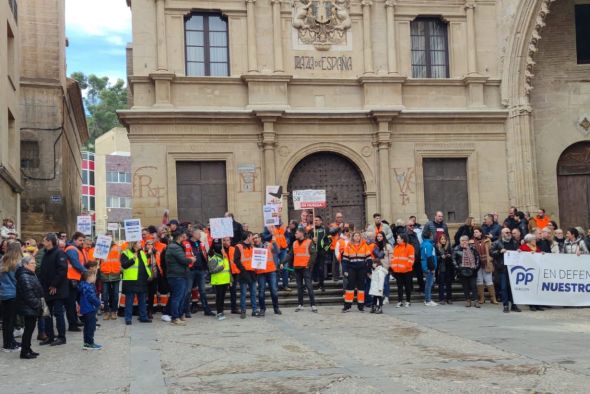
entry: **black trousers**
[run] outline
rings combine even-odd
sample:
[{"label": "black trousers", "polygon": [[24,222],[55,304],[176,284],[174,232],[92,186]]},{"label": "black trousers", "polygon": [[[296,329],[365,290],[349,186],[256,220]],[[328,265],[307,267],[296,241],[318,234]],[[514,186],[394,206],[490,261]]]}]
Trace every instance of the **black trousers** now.
[{"label": "black trousers", "polygon": [[11,299],[2,301],[2,320],[3,342],[3,348],[9,348],[13,345],[15,341],[13,333],[16,319],[16,298]]},{"label": "black trousers", "polygon": [[423,293],[425,289],[424,275],[420,261],[421,261],[419,256],[416,260],[416,262],[413,267],[413,271],[414,277],[416,277],[417,278],[418,290]]},{"label": "black trousers", "polygon": [[[357,290],[357,303],[364,303],[364,299],[365,281],[367,277],[366,266],[364,262],[362,263],[347,263],[346,268],[346,272],[348,273],[347,284],[346,288],[347,292]],[[363,294],[361,298],[361,293]]]},{"label": "black trousers", "polygon": [[24,316],[24,332],[22,336],[21,350],[21,354],[26,354],[31,351],[31,341],[33,333],[35,329],[37,318],[36,316]]},{"label": "black trousers", "polygon": [[230,307],[232,311],[238,309],[237,306],[237,288],[239,280],[237,274],[232,274],[232,282],[230,286],[229,284],[230,296]]},{"label": "black trousers", "polygon": [[313,267],[313,281],[319,281],[319,285],[322,289],[324,287],[325,273],[325,266],[326,254],[322,250],[317,253],[316,261]]},{"label": "black trousers", "polygon": [[228,284],[224,284],[222,285],[217,285],[213,286],[215,290],[216,310],[217,314],[223,313],[224,311],[224,307],[225,297],[227,289],[230,285]]},{"label": "black trousers", "polygon": [[76,305],[79,296],[78,285],[78,281],[69,280],[69,294],[65,304],[66,314],[67,319],[69,327],[77,327],[78,317],[77,318]]},{"label": "black trousers", "polygon": [[413,272],[408,272],[406,273],[394,273],[394,277],[396,281],[398,296],[398,302],[403,302],[404,291],[406,298],[406,302],[411,302],[412,282]]},{"label": "black trousers", "polygon": [[470,300],[472,301],[476,301],[477,297],[477,290],[476,279],[477,279],[476,275],[473,275],[473,276],[465,278],[461,278],[461,280],[463,287],[464,294],[466,301]]},{"label": "black trousers", "polygon": [[315,306],[315,300],[310,269],[308,268],[295,268],[294,273],[295,271],[296,282],[297,286],[298,300],[299,305],[303,305],[303,286],[305,285],[308,294],[310,299],[311,306]]},{"label": "black trousers", "polygon": [[154,311],[154,299],[158,289],[158,282],[157,280],[153,280],[149,282],[148,282],[147,303],[147,310],[150,315],[153,315]]},{"label": "black trousers", "polygon": [[372,296],[373,300],[372,305],[374,306],[381,307],[383,306],[383,302],[384,298],[383,296]]}]

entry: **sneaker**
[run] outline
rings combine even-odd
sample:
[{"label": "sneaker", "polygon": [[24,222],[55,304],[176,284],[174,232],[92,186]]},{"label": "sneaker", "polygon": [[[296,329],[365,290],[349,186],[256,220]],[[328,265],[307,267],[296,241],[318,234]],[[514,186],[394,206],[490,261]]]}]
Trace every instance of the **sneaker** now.
[{"label": "sneaker", "polygon": [[275,308],[277,309],[274,309],[274,313],[277,315],[282,315],[282,313],[280,309],[279,308]]},{"label": "sneaker", "polygon": [[396,304],[396,308],[400,308],[404,305],[403,302],[399,302]]},{"label": "sneaker", "polygon": [[231,314],[241,314],[240,310],[236,309],[232,309],[231,312]]},{"label": "sneaker", "polygon": [[130,320],[126,320],[125,323],[127,325],[132,325],[132,321]]},{"label": "sneaker", "polygon": [[85,343],[82,348],[85,350],[101,350],[102,348],[102,346],[97,344],[87,344]]},{"label": "sneaker", "polygon": [[512,305],[511,310],[511,311],[516,312],[522,312],[522,311],[518,306],[514,305]]},{"label": "sneaker", "polygon": [[253,317],[261,317],[264,315],[261,315],[261,313],[257,311],[253,311],[252,314]]},{"label": "sneaker", "polygon": [[316,306],[312,306],[311,309],[312,312],[316,313],[318,312],[318,308]]},{"label": "sneaker", "polygon": [[69,332],[80,332],[82,331],[79,327],[75,326],[70,326],[68,329]]},{"label": "sneaker", "polygon": [[180,322],[181,321],[185,322],[186,320],[187,319],[183,316],[180,316],[179,320],[180,318]]},{"label": "sneaker", "polygon": [[259,315],[257,316],[261,317],[265,317],[265,310],[260,310]]},{"label": "sneaker", "polygon": [[21,351],[20,358],[23,359],[36,359],[34,358],[38,357],[31,353],[33,352],[26,353],[22,353]]},{"label": "sneaker", "polygon": [[246,311],[244,310],[240,312],[240,318],[242,319],[246,319]]},{"label": "sneaker", "polygon": [[342,310],[342,313],[346,313],[350,311],[351,310],[351,306],[349,305],[345,305]]},{"label": "sneaker", "polygon": [[103,320],[108,321],[106,320],[110,320],[111,316],[110,313],[104,313]]},{"label": "sneaker", "polygon": [[170,322],[174,325],[183,326],[187,325],[186,324],[186,322],[180,319],[175,319]]},{"label": "sneaker", "polygon": [[378,307],[376,311],[376,314],[383,314],[382,307]]},{"label": "sneaker", "polygon": [[411,305],[411,303],[409,302],[405,302],[404,305],[404,307],[409,308]]},{"label": "sneaker", "polygon": [[66,340],[62,338],[57,338],[49,345],[52,346],[57,346],[66,344]]},{"label": "sneaker", "polygon": [[20,351],[21,349],[20,347],[14,344],[10,346],[2,348],[2,351],[6,353],[11,353]]},{"label": "sneaker", "polygon": [[385,297],[383,301],[384,306],[385,304],[389,304],[389,298]]},{"label": "sneaker", "polygon": [[303,310],[305,308],[301,305],[299,305],[295,308],[295,312],[298,312]]},{"label": "sneaker", "polygon": [[217,320],[220,321],[221,321],[225,320],[225,317],[223,313],[220,313],[216,315]]},{"label": "sneaker", "polygon": [[15,338],[20,337],[23,335],[24,331],[23,327],[18,329],[14,329],[13,334],[13,335]]},{"label": "sneaker", "polygon": [[161,320],[165,322],[171,322],[171,316],[169,315],[165,315],[165,314],[161,316]]},{"label": "sneaker", "polygon": [[433,307],[434,306],[438,306],[439,304],[431,300],[430,302],[424,304],[427,306]]},{"label": "sneaker", "polygon": [[210,310],[207,311],[203,313],[205,314],[203,315],[208,316],[216,316],[216,314]]},{"label": "sneaker", "polygon": [[503,312],[505,313],[509,313],[510,311],[509,307],[507,306],[509,305],[505,305],[503,308]]}]

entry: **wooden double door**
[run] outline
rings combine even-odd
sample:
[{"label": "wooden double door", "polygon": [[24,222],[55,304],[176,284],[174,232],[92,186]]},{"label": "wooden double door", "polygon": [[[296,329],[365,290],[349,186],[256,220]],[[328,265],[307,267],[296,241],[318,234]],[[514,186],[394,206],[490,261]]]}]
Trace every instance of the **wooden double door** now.
[{"label": "wooden double door", "polygon": [[584,142],[576,143],[565,150],[558,161],[557,170],[558,195],[559,203],[560,219],[559,226],[565,229],[572,227],[580,226],[587,230],[590,226],[590,142]]},{"label": "wooden double door", "polygon": [[[345,223],[353,223],[356,228],[362,228],[366,225],[365,194],[365,185],[361,174],[357,167],[348,159],[338,154],[329,152],[319,152],[307,156],[296,165],[289,178],[287,191],[291,194],[293,190],[316,189],[326,190],[327,208],[314,210],[316,214],[322,216],[325,225],[334,221],[336,212],[343,212]],[[294,211],[291,195],[289,195],[289,218],[299,221],[300,217],[300,211]]]}]

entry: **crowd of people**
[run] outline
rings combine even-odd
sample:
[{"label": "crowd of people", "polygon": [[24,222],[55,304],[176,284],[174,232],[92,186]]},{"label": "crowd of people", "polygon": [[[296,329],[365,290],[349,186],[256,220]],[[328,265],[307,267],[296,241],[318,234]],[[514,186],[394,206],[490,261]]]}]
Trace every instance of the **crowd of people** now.
[{"label": "crowd of people", "polygon": [[[139,323],[151,323],[155,313],[161,308],[161,320],[183,327],[199,306],[205,314],[221,321],[226,319],[224,307],[229,290],[230,313],[247,319],[247,296],[253,317],[265,317],[267,307],[266,293],[268,288],[274,314],[281,315],[278,290],[290,291],[294,278],[298,303],[295,312],[303,311],[307,295],[311,312],[318,313],[315,291],[325,292],[325,280],[343,281],[343,313],[350,312],[355,301],[359,312],[369,308],[371,313],[381,314],[390,297],[392,276],[397,288],[397,308],[410,308],[414,290],[422,293],[427,307],[453,303],[453,283],[457,280],[462,284],[466,307],[480,308],[488,291],[490,304],[502,303],[504,312],[521,311],[513,301],[504,256],[507,251],[542,253],[589,254],[590,233],[578,228],[561,229],[541,210],[532,218],[511,206],[507,219],[499,223],[497,213],[486,214],[480,226],[470,216],[451,238],[442,212],[437,212],[432,220],[421,226],[415,216],[390,224],[375,212],[372,223],[361,230],[346,222],[341,212],[336,213],[334,222],[325,225],[322,217],[309,210],[302,210],[299,219],[290,221],[287,225],[267,226],[259,233],[253,233],[227,213],[233,222],[233,237],[213,240],[207,227],[201,224],[172,220],[159,226],[149,226],[143,229],[141,242],[113,242],[106,259],[95,259],[93,240],[78,231],[69,238],[65,232],[46,234],[40,246],[32,239],[20,241],[13,220],[5,219],[1,230],[0,259],[0,297],[2,312],[3,352],[20,352],[21,359],[31,359],[40,355],[31,348],[32,335],[37,327],[39,346],[57,346],[66,344],[66,332],[83,332],[82,349],[93,350],[101,349],[94,339],[98,315],[105,320],[119,320],[119,306],[124,304],[122,315],[126,325],[132,325],[135,305]],[[258,270],[253,263],[253,248],[266,248],[266,267]],[[213,289],[216,304],[210,307],[207,298],[207,282]],[[542,311],[543,306],[529,305],[530,311]],[[438,290],[437,303],[432,296],[435,286]]]}]

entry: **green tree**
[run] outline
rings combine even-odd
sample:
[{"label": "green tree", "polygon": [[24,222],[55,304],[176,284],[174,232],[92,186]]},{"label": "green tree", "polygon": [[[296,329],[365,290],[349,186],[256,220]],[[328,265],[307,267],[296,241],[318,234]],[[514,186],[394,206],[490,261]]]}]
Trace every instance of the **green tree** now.
[{"label": "green tree", "polygon": [[115,127],[120,125],[115,110],[127,108],[127,89],[122,79],[118,79],[114,84],[111,84],[108,77],[99,77],[93,74],[87,76],[81,72],[75,72],[70,75],[74,79],[80,84],[81,89],[86,90],[86,96],[84,99],[84,103],[87,115],[87,123],[90,137],[86,145],[86,149],[94,151],[94,145],[96,138]]}]

